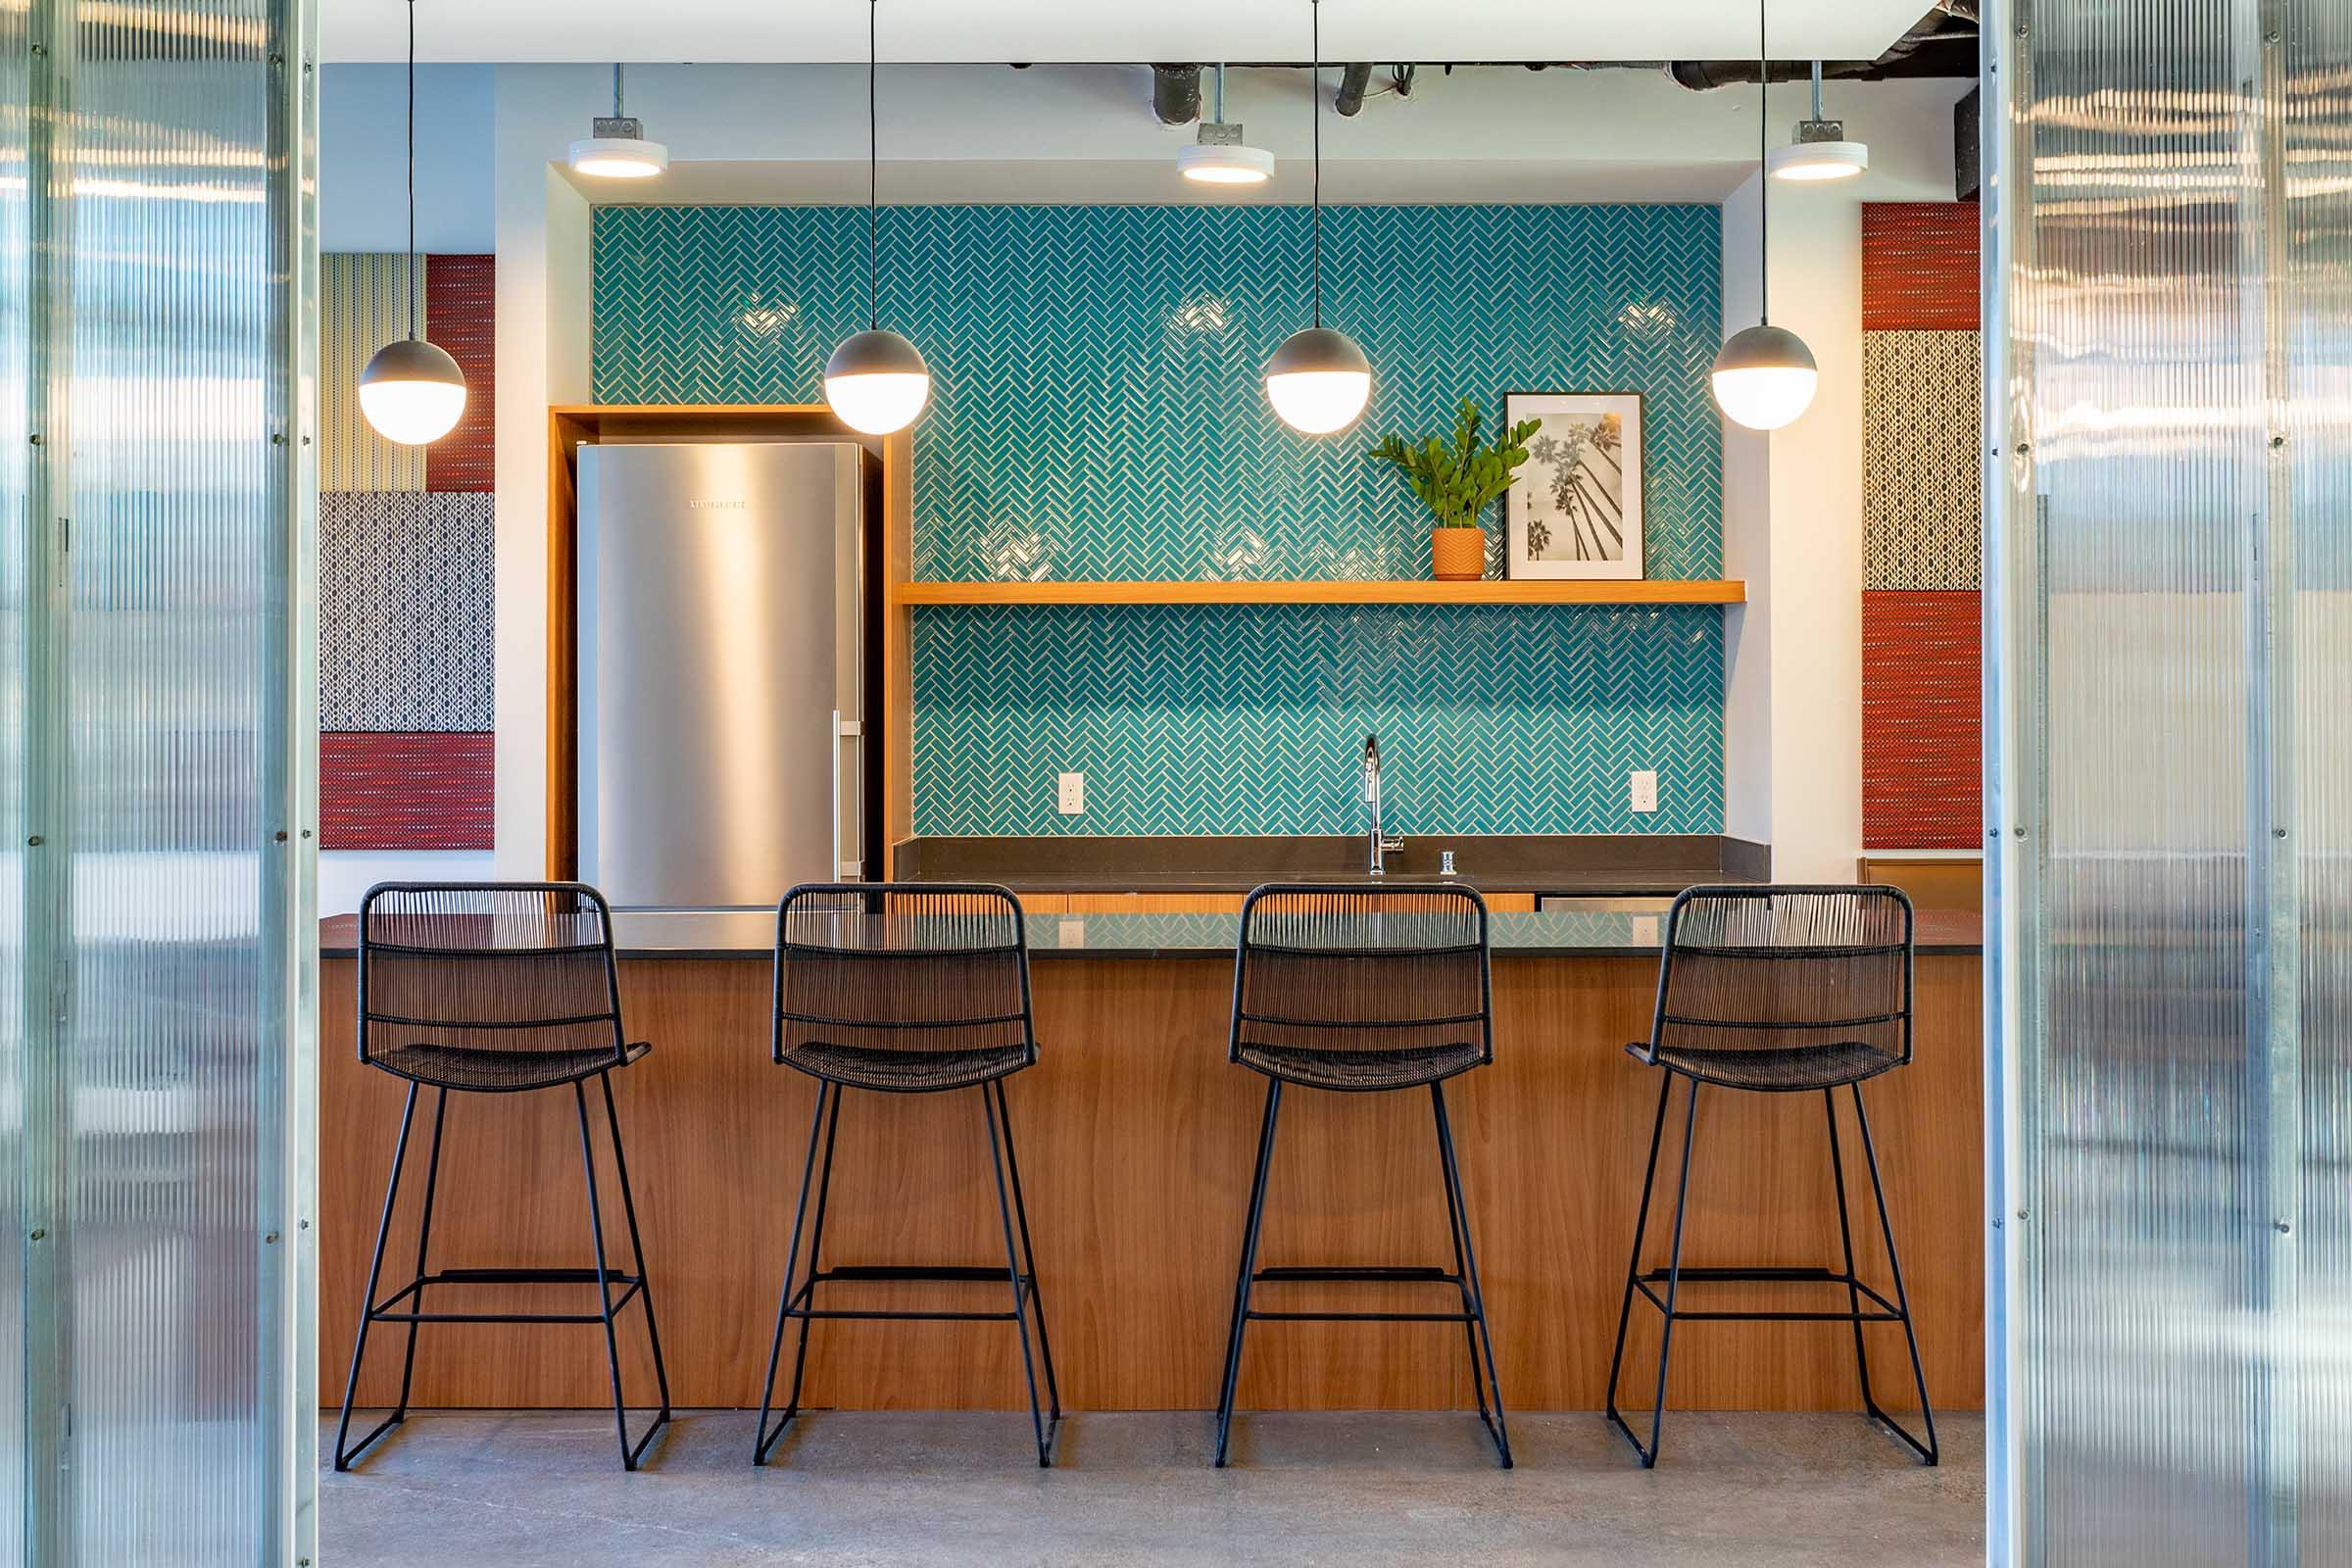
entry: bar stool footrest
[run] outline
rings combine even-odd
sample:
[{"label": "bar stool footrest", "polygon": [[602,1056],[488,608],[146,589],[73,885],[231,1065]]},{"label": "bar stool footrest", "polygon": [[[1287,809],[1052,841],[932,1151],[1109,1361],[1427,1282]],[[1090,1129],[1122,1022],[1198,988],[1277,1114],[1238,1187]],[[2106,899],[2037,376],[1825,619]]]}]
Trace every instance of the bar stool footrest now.
[{"label": "bar stool footrest", "polygon": [[1720,1311],[1693,1310],[1678,1305],[1670,1307],[1652,1287],[1672,1283],[1676,1271],[1660,1267],[1635,1276],[1632,1282],[1638,1294],[1669,1318],[1684,1321],[1742,1321],[1899,1323],[1905,1320],[1898,1306],[1859,1277],[1817,1266],[1684,1266],[1678,1273],[1682,1285],[1730,1283],[1829,1285],[1851,1288],[1881,1310],[1814,1311],[1771,1310]]},{"label": "bar stool footrest", "polygon": [[[779,1315],[787,1319],[937,1321],[942,1322],[1020,1321],[1019,1311],[925,1310],[867,1308],[816,1308],[813,1303],[814,1288],[821,1283],[971,1283],[1004,1285],[1015,1278],[1004,1268],[973,1265],[882,1264],[878,1265],[838,1265],[815,1272],[792,1293]],[[1016,1278],[1020,1299],[1026,1304],[1038,1300],[1038,1288],[1034,1274],[1024,1273]]]},{"label": "bar stool footrest", "polygon": [[447,1269],[416,1278],[367,1309],[366,1318],[370,1322],[511,1324],[544,1323],[580,1325],[604,1323],[605,1310],[566,1313],[513,1310],[498,1312],[427,1312],[418,1307],[396,1311],[396,1304],[413,1298],[420,1304],[425,1287],[535,1284],[598,1286],[607,1290],[619,1289],[610,1297],[610,1311],[613,1313],[644,1293],[643,1277],[614,1269],[543,1267]]},{"label": "bar stool footrest", "polygon": [[1366,1281],[1377,1282],[1461,1284],[1460,1276],[1435,1266],[1350,1265],[1307,1265],[1273,1267],[1258,1270],[1251,1277],[1256,1282],[1310,1281]]},{"label": "bar stool footrest", "polygon": [[836,1265],[816,1273],[815,1280],[873,1281],[931,1281],[1005,1283],[1010,1276],[1004,1266],[967,1265]]}]

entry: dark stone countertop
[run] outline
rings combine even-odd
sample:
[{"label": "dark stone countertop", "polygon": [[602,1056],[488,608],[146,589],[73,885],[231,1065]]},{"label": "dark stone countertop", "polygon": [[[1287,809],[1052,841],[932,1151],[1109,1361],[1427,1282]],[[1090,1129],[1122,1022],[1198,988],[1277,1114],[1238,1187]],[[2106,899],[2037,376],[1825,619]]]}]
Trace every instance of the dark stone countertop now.
[{"label": "dark stone countertop", "polygon": [[[1039,961],[1078,958],[1115,959],[1148,958],[1231,959],[1239,921],[1233,913],[1092,913],[1081,915],[1032,915],[1025,921],[1031,954]],[[718,910],[624,909],[613,912],[613,935],[617,955],[627,959],[771,959],[776,920],[772,908]],[[1493,913],[1489,930],[1495,959],[1653,957],[1658,954],[1664,917],[1654,913],[1576,910]],[[1982,920],[1975,911],[1923,910],[1917,915],[1916,950],[1923,956],[1974,955],[1982,952]],[[355,956],[356,916],[342,914],[320,922],[321,957],[347,960]]]},{"label": "dark stone countertop", "polygon": [[[1074,835],[1038,837],[915,837],[896,845],[894,864],[904,880],[993,883],[1020,892],[1243,893],[1269,882],[1352,881],[1364,875],[1369,847],[1363,835],[1150,837]],[[1438,878],[1443,851],[1456,852],[1457,880],[1483,891],[1611,897],[1671,895],[1697,883],[1757,883],[1769,877],[1768,847],[1718,835],[1409,835],[1388,863],[1390,882]]]}]

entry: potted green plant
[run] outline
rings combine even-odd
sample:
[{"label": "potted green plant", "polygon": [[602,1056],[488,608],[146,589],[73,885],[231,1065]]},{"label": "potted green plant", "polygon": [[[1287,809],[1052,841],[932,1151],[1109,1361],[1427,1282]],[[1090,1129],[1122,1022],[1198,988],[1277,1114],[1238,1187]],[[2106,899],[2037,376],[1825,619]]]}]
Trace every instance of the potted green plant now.
[{"label": "potted green plant", "polygon": [[1506,429],[1491,446],[1480,448],[1481,413],[1471,398],[1460,402],[1450,447],[1437,435],[1416,446],[1395,435],[1385,436],[1366,456],[1391,465],[1437,519],[1432,532],[1433,576],[1440,581],[1478,580],[1485,572],[1485,537],[1478,518],[1485,508],[1508,489],[1515,469],[1529,459],[1526,443],[1538,433],[1541,421],[1530,419]]}]

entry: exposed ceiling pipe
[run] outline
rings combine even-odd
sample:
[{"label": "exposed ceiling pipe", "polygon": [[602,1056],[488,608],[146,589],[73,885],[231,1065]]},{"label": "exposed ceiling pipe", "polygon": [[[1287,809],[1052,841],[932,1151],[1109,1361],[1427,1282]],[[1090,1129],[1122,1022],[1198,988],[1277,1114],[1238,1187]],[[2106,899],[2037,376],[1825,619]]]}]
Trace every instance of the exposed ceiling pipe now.
[{"label": "exposed ceiling pipe", "polygon": [[1373,66],[1369,63],[1348,63],[1344,66],[1342,77],[1334,97],[1334,108],[1341,117],[1353,117],[1361,112],[1372,75]]},{"label": "exposed ceiling pipe", "polygon": [[[1873,61],[1823,61],[1819,69],[1826,77],[1876,80],[1895,76],[1974,76],[1978,71],[1976,0],[1938,0],[1918,24]],[[1679,61],[1667,63],[1667,74],[1682,86],[1700,91],[1759,81],[1759,62],[1751,59],[1728,61]],[[1770,68],[1773,81],[1807,79],[1813,68],[1805,61],[1775,61]]]},{"label": "exposed ceiling pipe", "polygon": [[1201,100],[1201,66],[1198,64],[1152,64],[1152,105],[1155,116],[1162,124],[1174,126],[1192,123],[1200,119]]}]

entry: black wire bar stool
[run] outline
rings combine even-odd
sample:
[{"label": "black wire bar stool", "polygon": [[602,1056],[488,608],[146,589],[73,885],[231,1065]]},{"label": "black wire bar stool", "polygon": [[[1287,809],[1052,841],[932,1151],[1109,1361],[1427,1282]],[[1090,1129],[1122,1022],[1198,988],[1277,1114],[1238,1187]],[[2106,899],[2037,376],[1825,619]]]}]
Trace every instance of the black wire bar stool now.
[{"label": "black wire bar stool", "polygon": [[[1229,1059],[1267,1076],[1269,1083],[1237,1279],[1217,1418],[1214,1465],[1225,1466],[1247,1324],[1255,1321],[1457,1322],[1463,1325],[1478,1411],[1504,1469],[1513,1465],[1488,1318],[1443,1088],[1445,1080],[1493,1060],[1492,989],[1487,907],[1468,886],[1388,888],[1368,883],[1261,886],[1249,896],[1241,917]],[[1453,1266],[1256,1266],[1281,1100],[1287,1084],[1342,1093],[1429,1089],[1447,1207]],[[1454,1287],[1460,1305],[1452,1311],[1272,1311],[1252,1305],[1254,1288],[1263,1282],[1436,1283]]]},{"label": "black wire bar stool", "polygon": [[[366,893],[359,915],[359,1046],[361,1060],[409,1082],[336,1438],[334,1467],[341,1471],[408,1416],[419,1324],[461,1323],[603,1325],[622,1465],[631,1471],[671,1415],[668,1388],[610,1074],[647,1054],[651,1045],[627,1042],[620,1017],[609,907],[595,889],[571,883],[383,883]],[[569,1088],[578,1121],[594,1263],[588,1268],[444,1268],[428,1271],[428,1249],[437,1197],[443,1131],[450,1093],[502,1094]],[[436,1091],[413,1279],[379,1299],[382,1267],[421,1088]],[[356,1443],[348,1442],[352,1411],[371,1328],[378,1323],[407,1324],[400,1397],[392,1413]],[[426,1292],[480,1285],[583,1285],[596,1287],[596,1309],[573,1312],[427,1310]],[[633,1301],[641,1306],[660,1394],[660,1411],[634,1444],[630,1443],[615,1326],[619,1312]],[[631,1253],[631,1271],[615,1269],[609,1258],[585,1085],[599,1085]]]},{"label": "black wire bar stool", "polygon": [[[857,883],[796,886],[779,905],[774,979],[772,1056],[819,1080],[752,1462],[762,1465],[800,1409],[811,1322],[823,1319],[1009,1321],[1019,1333],[1039,1465],[1050,1467],[1061,1413],[1003,1080],[1037,1061],[1025,936],[1019,905],[1006,888],[985,885]],[[978,1091],[988,1130],[1006,1260],[1002,1265],[823,1264],[821,1251],[841,1102],[847,1090],[932,1094],[968,1088]],[[814,1301],[820,1283],[995,1282],[1010,1289],[1009,1309],[939,1311],[818,1308]],[[771,1425],[770,1416],[787,1322],[800,1321],[790,1394]],[[804,1227],[809,1238],[806,1269],[800,1260]]]},{"label": "black wire bar stool", "polygon": [[[1640,1060],[1664,1070],[1609,1379],[1607,1418],[1631,1444],[1644,1469],[1656,1464],[1674,1325],[1679,1321],[1809,1321],[1849,1323],[1865,1411],[1931,1465],[1937,1463],[1936,1439],[1920,1351],[1859,1084],[1911,1061],[1914,918],[1909,899],[1892,886],[1695,886],[1679,895],[1669,912],[1651,1038],[1625,1048]],[[1842,1252],[1841,1267],[1693,1267],[1683,1263],[1683,1238],[1700,1085],[1723,1089],[1783,1094],[1820,1092],[1825,1106]],[[1837,1103],[1839,1088],[1850,1093],[1891,1278],[1892,1299],[1857,1276]],[[1680,1299],[1683,1285],[1726,1282],[1843,1286],[1847,1310],[1693,1311]],[[1648,1445],[1644,1446],[1615,1402],[1636,1293],[1663,1315]],[[1906,1338],[1925,1435],[1916,1437],[1875,1400],[1862,1332],[1865,1323],[1900,1323]],[[1642,1259],[1669,1101],[1677,1076],[1689,1082],[1668,1264],[1642,1271]]]}]

